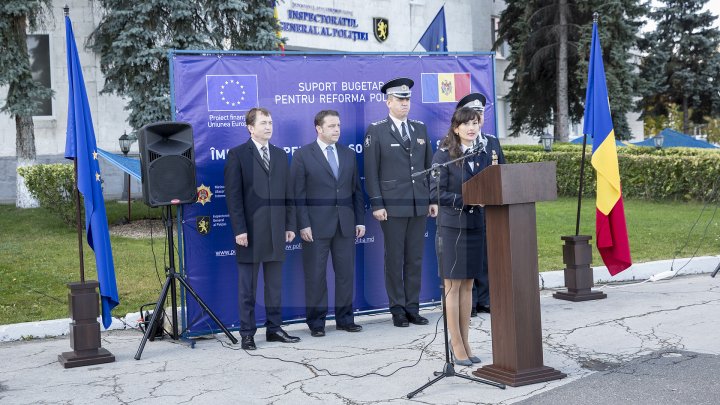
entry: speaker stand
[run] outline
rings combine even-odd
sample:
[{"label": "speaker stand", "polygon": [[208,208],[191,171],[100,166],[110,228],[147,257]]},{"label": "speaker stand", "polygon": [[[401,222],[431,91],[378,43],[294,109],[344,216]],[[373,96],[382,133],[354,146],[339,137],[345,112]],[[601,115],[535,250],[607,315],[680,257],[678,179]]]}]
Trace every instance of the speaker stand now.
[{"label": "speaker stand", "polygon": [[[161,293],[156,304],[150,321],[150,325],[154,325],[167,298],[168,292],[171,291],[172,319],[173,330],[171,336],[173,340],[178,340],[178,332],[176,296],[176,289],[175,280],[181,283],[184,288],[191,294],[202,308],[220,328],[223,332],[233,344],[239,343],[236,339],[179,273],[175,272],[175,265],[174,256],[175,250],[174,246],[172,216],[172,206],[169,205],[164,207],[166,211],[165,221],[166,229],[166,236],[168,239],[169,266],[166,270],[166,279]],[[153,332],[153,328],[151,327],[146,329],[139,347],[134,358],[140,360],[145,344]]]}]

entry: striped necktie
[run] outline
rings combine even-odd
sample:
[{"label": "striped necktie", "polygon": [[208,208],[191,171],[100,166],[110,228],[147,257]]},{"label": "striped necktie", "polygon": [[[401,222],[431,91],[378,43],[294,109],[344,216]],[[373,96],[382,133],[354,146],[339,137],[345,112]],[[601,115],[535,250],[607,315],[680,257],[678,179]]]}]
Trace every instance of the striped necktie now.
[{"label": "striped necktie", "polygon": [[269,172],[270,168],[269,161],[269,157],[268,150],[267,146],[263,146],[261,147],[262,153],[262,160],[265,170]]}]

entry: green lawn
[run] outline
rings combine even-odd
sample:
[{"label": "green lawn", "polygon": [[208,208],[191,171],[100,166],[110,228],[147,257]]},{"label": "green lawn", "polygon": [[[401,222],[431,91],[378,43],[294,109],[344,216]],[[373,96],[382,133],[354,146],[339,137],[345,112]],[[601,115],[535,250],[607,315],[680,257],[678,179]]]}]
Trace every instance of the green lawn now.
[{"label": "green lawn", "polygon": [[[43,209],[20,210],[8,205],[0,205],[0,320],[0,324],[61,318],[67,316],[67,282],[79,281],[77,243],[76,233]],[[703,206],[697,203],[653,203],[642,201],[626,201],[626,211],[633,261],[638,262],[672,258],[678,251],[678,257],[689,257],[693,255],[711,255],[720,253],[720,216],[713,218],[715,206],[708,206],[700,217]],[[155,270],[164,281],[163,230],[159,229],[154,244],[156,266],[150,240],[112,237],[112,245],[121,304],[113,313],[120,315],[137,311],[141,304],[156,300],[162,284]],[[537,207],[539,262],[541,271],[563,269],[560,236],[573,234],[575,227],[576,199],[563,198],[558,201],[539,203]],[[593,199],[585,199],[583,203],[581,234],[594,235],[595,208]],[[148,208],[139,201],[133,204],[133,219],[159,217],[161,210]],[[109,221],[113,223],[126,214],[128,206],[114,202],[107,203]],[[84,247],[86,279],[96,279],[94,259],[91,249]],[[601,265],[598,253],[593,251],[594,265]],[[699,220],[689,240],[687,236],[699,216]]]}]

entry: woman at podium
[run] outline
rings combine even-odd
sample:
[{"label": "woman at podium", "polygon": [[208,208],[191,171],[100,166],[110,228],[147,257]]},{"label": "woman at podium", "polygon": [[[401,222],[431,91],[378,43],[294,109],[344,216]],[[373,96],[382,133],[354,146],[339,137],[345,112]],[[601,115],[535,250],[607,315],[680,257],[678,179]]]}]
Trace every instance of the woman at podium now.
[{"label": "woman at podium", "polygon": [[463,107],[456,110],[452,118],[450,127],[433,158],[433,164],[441,165],[464,155],[468,158],[438,168],[439,175],[433,178],[431,185],[431,201],[439,204],[438,228],[436,233],[438,250],[439,274],[443,281],[448,329],[451,341],[451,349],[455,364],[468,366],[481,361],[473,355],[468,339],[472,298],[473,280],[478,278],[487,280],[487,273],[483,278],[482,272],[487,271],[486,260],[485,220],[482,207],[463,204],[462,184],[494,161],[487,148],[488,140],[481,132],[483,118],[482,111],[467,107]]}]

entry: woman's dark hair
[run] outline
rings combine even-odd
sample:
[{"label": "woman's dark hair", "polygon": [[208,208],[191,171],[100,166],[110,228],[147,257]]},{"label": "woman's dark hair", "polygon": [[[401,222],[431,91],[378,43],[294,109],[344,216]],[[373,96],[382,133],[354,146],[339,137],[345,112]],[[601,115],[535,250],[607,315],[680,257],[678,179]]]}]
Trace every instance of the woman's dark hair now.
[{"label": "woman's dark hair", "polygon": [[[457,159],[462,153],[461,142],[459,136],[454,131],[461,125],[476,119],[481,120],[480,113],[468,107],[463,107],[456,110],[452,117],[450,127],[446,135],[442,140],[440,144],[440,148],[445,148],[449,151],[450,159]],[[461,165],[460,161],[455,164]]]}]

